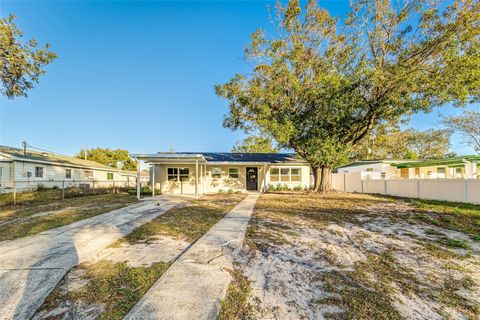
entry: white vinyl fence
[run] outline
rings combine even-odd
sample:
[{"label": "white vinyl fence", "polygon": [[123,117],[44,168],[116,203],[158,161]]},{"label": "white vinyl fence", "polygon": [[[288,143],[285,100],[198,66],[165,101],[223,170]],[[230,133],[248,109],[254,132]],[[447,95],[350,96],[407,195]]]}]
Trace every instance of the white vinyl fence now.
[{"label": "white vinyl fence", "polygon": [[346,192],[353,192],[389,195],[403,197],[460,202],[480,204],[480,179],[372,179],[366,174],[358,172],[352,173],[338,173],[332,175],[332,186],[334,190]]}]

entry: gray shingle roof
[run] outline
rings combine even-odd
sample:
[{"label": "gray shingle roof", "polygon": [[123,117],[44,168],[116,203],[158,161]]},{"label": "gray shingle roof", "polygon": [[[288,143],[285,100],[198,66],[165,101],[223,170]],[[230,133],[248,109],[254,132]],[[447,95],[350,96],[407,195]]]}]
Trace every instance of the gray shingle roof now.
[{"label": "gray shingle roof", "polygon": [[187,155],[201,155],[209,162],[257,162],[280,163],[303,163],[305,162],[301,157],[294,153],[234,153],[212,152],[175,152],[171,155],[189,156]]}]

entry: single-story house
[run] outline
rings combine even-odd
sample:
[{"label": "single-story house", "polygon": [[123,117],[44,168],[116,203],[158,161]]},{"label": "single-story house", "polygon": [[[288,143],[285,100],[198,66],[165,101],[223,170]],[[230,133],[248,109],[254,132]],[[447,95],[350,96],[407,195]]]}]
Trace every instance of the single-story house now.
[{"label": "single-story house", "polygon": [[306,188],[312,185],[311,169],[307,162],[294,153],[242,153],[186,152],[166,152],[168,153],[144,154],[132,155],[137,161],[141,160],[150,165],[151,176],[150,181],[156,189],[163,193],[192,194],[200,195],[207,193],[216,193],[220,191],[264,191],[270,185],[284,184],[290,188],[299,187]]},{"label": "single-story house", "polygon": [[361,172],[363,177],[369,179],[377,179],[381,178],[388,179],[397,179],[401,178],[408,179],[425,179],[444,178],[448,179],[461,178],[473,179],[480,178],[480,170],[477,169],[477,163],[480,162],[480,155],[475,155],[433,160],[372,160],[356,161],[336,168],[337,173],[354,172]]},{"label": "single-story house", "polygon": [[[137,172],[125,171],[120,170],[92,161],[46,152],[42,152],[4,146],[0,146],[0,191],[5,192],[30,190],[36,188],[40,185],[48,188],[53,187],[82,187],[87,188],[106,187],[110,187],[114,185],[119,187],[128,186],[134,187],[137,183]],[[145,173],[140,175],[145,177]]]}]

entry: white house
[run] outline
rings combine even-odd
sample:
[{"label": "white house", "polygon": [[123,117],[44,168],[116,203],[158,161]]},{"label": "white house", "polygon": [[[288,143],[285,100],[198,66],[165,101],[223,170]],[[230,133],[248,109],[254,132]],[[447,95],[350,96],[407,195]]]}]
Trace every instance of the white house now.
[{"label": "white house", "polygon": [[409,179],[427,179],[444,178],[448,179],[461,178],[466,178],[471,179],[480,178],[480,172],[477,168],[477,164],[480,160],[480,156],[467,156],[434,160],[374,160],[356,161],[336,168],[338,173],[355,172],[361,172],[362,177],[376,179],[382,178],[389,179],[396,179],[400,178]]},{"label": "white house", "polygon": [[311,170],[307,162],[294,153],[220,153],[204,152],[200,153],[186,152],[173,153],[141,154],[131,155],[139,161],[142,160],[151,165],[151,175],[150,182],[163,193],[197,194],[214,193],[221,191],[263,191],[270,185],[285,185],[291,188],[299,187],[304,188],[310,187],[312,183]]},{"label": "white house", "polygon": [[73,187],[73,186],[86,188],[135,186],[137,181],[137,172],[123,171],[92,161],[50,153],[27,150],[4,146],[0,146],[0,191],[4,192],[29,190],[34,189],[41,185],[45,187]]}]

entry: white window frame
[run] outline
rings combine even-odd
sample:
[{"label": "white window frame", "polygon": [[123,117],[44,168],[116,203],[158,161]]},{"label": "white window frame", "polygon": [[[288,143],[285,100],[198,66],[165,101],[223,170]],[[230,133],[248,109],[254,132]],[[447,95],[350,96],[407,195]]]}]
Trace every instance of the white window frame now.
[{"label": "white window frame", "polygon": [[[190,178],[190,168],[186,167],[167,167],[167,181],[173,182],[188,181]],[[180,173],[181,170],[187,170],[188,172],[187,174],[183,173]],[[174,173],[170,174],[168,170],[172,169]],[[188,178],[185,180],[181,180],[181,178],[186,178],[184,177]],[[169,178],[171,177],[174,177],[174,179]],[[175,172],[176,169],[176,174]]]},{"label": "white window frame", "polygon": [[[83,173],[83,177],[86,179],[93,180],[94,178],[94,174],[93,170],[84,170]],[[91,177],[89,173],[88,175],[85,173],[88,173],[86,172],[91,173]]]},{"label": "white window frame", "polygon": [[[240,176],[240,171],[238,167],[229,167],[228,170],[228,177],[231,179],[238,179]],[[233,169],[236,170],[236,173],[233,173],[233,175],[236,175],[236,177],[232,177],[232,174],[230,171]]]},{"label": "white window frame", "polygon": [[[211,178],[214,179],[220,179],[222,176],[222,171],[220,167],[212,167],[211,169],[210,167]],[[217,169],[219,170],[218,174],[218,178],[217,175],[216,177],[217,173],[214,173],[214,168],[215,170]]]},{"label": "white window frame", "polygon": [[[271,167],[270,170],[270,182],[281,183],[301,183],[302,181],[302,168],[298,167]],[[299,177],[299,181],[293,181],[292,179],[292,169],[297,170],[299,170],[299,173],[293,175]],[[273,175],[272,170],[278,170],[278,174],[274,174]],[[278,177],[278,180],[274,181],[271,176]],[[282,175],[282,170],[288,170],[288,173],[283,173]],[[282,180],[285,176],[287,178],[283,180]]]},{"label": "white window frame", "polygon": [[[45,174],[45,167],[41,166],[35,166],[34,171],[35,178],[39,178],[43,179]],[[37,176],[37,169],[41,169],[41,176]]]},{"label": "white window frame", "polygon": [[[72,169],[66,169],[65,172],[65,179],[72,179]],[[70,173],[70,177],[68,177],[68,173],[67,175],[68,171]]]}]

